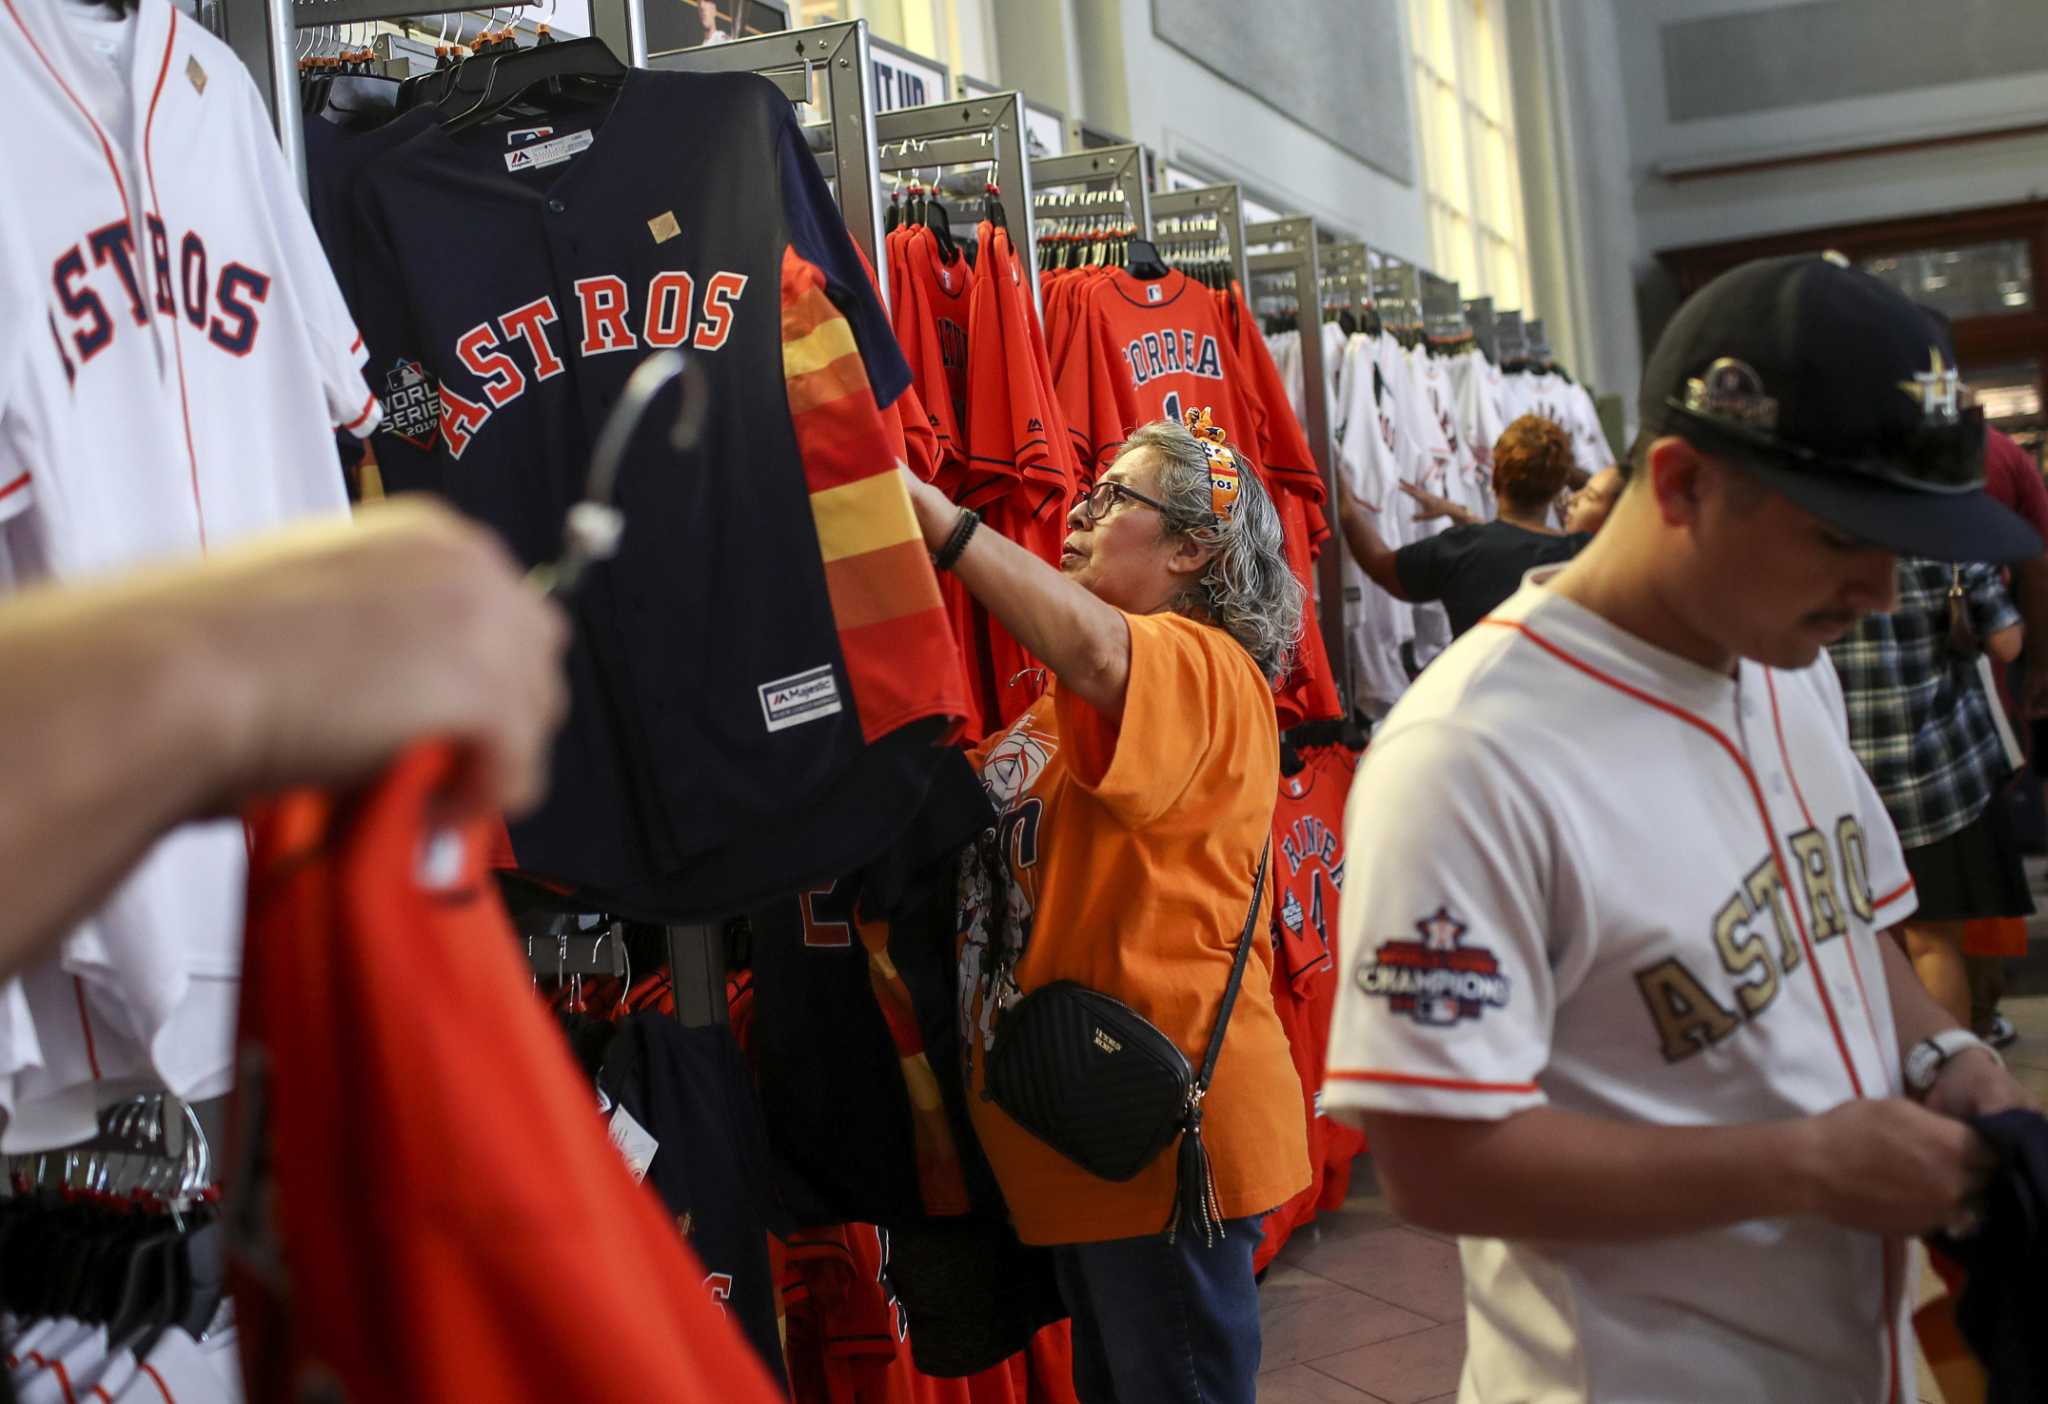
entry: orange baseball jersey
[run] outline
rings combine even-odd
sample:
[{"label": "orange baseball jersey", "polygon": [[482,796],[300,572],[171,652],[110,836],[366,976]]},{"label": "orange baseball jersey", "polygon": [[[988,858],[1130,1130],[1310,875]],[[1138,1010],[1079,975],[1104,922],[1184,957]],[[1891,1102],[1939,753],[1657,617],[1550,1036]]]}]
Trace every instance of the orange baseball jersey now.
[{"label": "orange baseball jersey", "polygon": [[1228,329],[1209,290],[1177,270],[1155,280],[1141,280],[1118,268],[1081,284],[1074,313],[1077,320],[1061,362],[1055,367],[1058,396],[1068,424],[1083,487],[1108,466],[1130,431],[1160,419],[1180,420],[1184,409],[1206,407],[1249,457],[1253,451],[1257,423]]},{"label": "orange baseball jersey", "polygon": [[364,1401],[614,1399],[773,1403],[778,1397],[759,1361],[706,1294],[703,1271],[653,1195],[635,1183],[596,1114],[592,1091],[542,1007],[482,859],[486,822],[443,827],[436,810],[457,765],[448,747],[420,747],[366,792],[344,798],[307,790],[285,795],[255,832],[241,1010],[229,1221],[243,1368],[252,1399],[339,1397]]}]

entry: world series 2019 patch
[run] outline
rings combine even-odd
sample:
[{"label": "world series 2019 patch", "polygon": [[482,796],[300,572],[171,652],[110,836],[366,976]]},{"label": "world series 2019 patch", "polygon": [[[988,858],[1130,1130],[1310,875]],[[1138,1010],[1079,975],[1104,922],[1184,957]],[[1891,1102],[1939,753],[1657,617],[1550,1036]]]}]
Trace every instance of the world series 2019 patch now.
[{"label": "world series 2019 patch", "polygon": [[1354,977],[1362,993],[1388,1000],[1390,1009],[1426,1026],[1445,1027],[1482,1016],[1487,1008],[1505,1008],[1511,992],[1511,979],[1501,972],[1497,958],[1486,948],[1464,943],[1468,927],[1442,906],[1414,923],[1419,939],[1385,940],[1371,957],[1358,965]]}]

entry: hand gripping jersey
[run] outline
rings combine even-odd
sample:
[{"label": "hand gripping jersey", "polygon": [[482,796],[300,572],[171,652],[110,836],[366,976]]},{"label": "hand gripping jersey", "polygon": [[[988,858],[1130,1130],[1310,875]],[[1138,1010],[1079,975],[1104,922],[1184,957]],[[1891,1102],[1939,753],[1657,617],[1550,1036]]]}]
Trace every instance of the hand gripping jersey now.
[{"label": "hand gripping jersey", "polygon": [[[1546,1104],[1616,1121],[1689,1127],[1815,1115],[1854,1097],[1898,1095],[1900,1055],[1879,943],[1916,905],[1898,841],[1878,796],[1848,746],[1842,695],[1827,659],[1794,673],[1743,662],[1734,676],[1707,671],[1656,649],[1534,583],[1459,640],[1419,680],[1373,738],[1348,805],[1341,983],[1324,1090],[1326,1107],[1493,1120]],[[1626,1243],[1463,1242],[1470,1342],[1461,1399],[1885,1399],[1913,1386],[1902,1265],[1886,1240],[1810,1218],[1783,1218]]]},{"label": "hand gripping jersey", "polygon": [[[655,348],[682,349],[704,373],[709,413],[700,443],[678,456],[651,422],[623,463],[616,496],[627,523],[619,556],[592,574],[578,599],[572,711],[545,806],[511,830],[520,868],[591,888],[620,908],[659,918],[719,913],[852,869],[881,849],[929,784],[932,746],[965,712],[965,685],[926,551],[897,471],[901,437],[884,415],[908,379],[885,318],[785,99],[760,78],[632,71],[609,112],[557,119],[547,142],[486,126],[454,135],[433,124],[360,169],[352,296],[363,316],[396,450],[379,454],[389,486],[435,490],[498,529],[523,561],[552,558],[601,420],[634,365]],[[717,130],[718,140],[676,141],[675,133]]]},{"label": "hand gripping jersey", "polygon": [[[0,81],[12,96],[12,123],[0,175],[0,549],[11,584],[70,579],[150,560],[184,557],[292,519],[346,511],[331,429],[368,433],[379,412],[358,371],[363,351],[246,69],[229,49],[163,0],[142,0],[131,19],[43,0],[6,0],[0,7]],[[225,1089],[240,950],[245,851],[239,824],[188,825],[158,843],[101,910],[66,941],[56,977],[32,979],[39,1048],[18,1047],[5,1149],[60,1144],[92,1135],[95,1095],[151,1085],[203,1097]]]},{"label": "hand gripping jersey", "polygon": [[[440,829],[430,817],[456,763],[445,747],[411,752],[369,792],[346,799],[294,791],[260,827],[252,874],[230,1190],[231,1277],[251,1398],[365,1401],[615,1399],[770,1403],[780,1393],[704,1284],[706,1273],[653,1193],[635,1182],[595,1112],[592,1088],[538,999],[482,860],[486,824]],[[424,1009],[424,992],[450,995]]]}]

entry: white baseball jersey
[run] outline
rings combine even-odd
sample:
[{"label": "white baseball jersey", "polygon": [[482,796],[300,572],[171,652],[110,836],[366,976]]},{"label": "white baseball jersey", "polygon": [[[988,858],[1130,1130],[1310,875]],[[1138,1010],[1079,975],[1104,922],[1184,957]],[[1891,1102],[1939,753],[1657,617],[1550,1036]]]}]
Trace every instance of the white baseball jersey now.
[{"label": "white baseball jersey", "polygon": [[[1397,419],[1403,431],[1395,443],[1404,460],[1401,476],[1435,494],[1454,496],[1456,455],[1430,398],[1426,373],[1427,353],[1420,347],[1405,351],[1390,337],[1383,337],[1381,365],[1388,391],[1396,396]],[[1450,643],[1451,633],[1447,614],[1440,602],[1414,604],[1413,656],[1418,667],[1426,666]],[[1415,521],[1416,504],[1410,500],[1404,508],[1408,518],[1404,545],[1439,534],[1453,525],[1446,517]]]},{"label": "white baseball jersey", "polygon": [[1470,453],[1476,487],[1484,506],[1482,520],[1490,520],[1497,512],[1492,481],[1493,450],[1508,421],[1504,416],[1500,370],[1474,349],[1449,362],[1458,424]]},{"label": "white baseball jersey", "polygon": [[[1348,804],[1340,947],[1344,964],[1328,1059],[1325,1106],[1492,1121],[1546,1104],[1612,1120],[1675,1126],[1730,1124],[1821,1113],[1853,1097],[1897,1094],[1901,1061],[1878,941],[1916,905],[1899,842],[1878,796],[1849,748],[1841,693],[1828,659],[1794,673],[1743,662],[1735,676],[1710,672],[1653,647],[1539,585],[1541,572],[1435,662],[1373,736]],[[1619,1244],[1463,1240],[1469,1344],[1460,1400],[1493,1400],[1885,1400],[1893,1381],[1912,1387],[1905,1266],[1880,1237],[1800,1217]]]},{"label": "white baseball jersey", "polygon": [[[13,124],[0,174],[0,547],[17,579],[71,579],[151,559],[188,556],[289,519],[346,512],[331,426],[367,434],[380,412],[359,371],[363,351],[250,77],[232,51],[163,0],[142,0],[130,19],[59,0],[0,0],[0,83],[10,95]],[[6,1149],[23,1149],[30,1094],[49,1098],[44,1145],[91,1133],[87,1095],[59,1115],[66,1088],[115,1092],[127,1074],[189,1094],[225,1081],[239,959],[245,841],[233,822],[189,827],[163,840],[98,915],[64,944],[65,999],[54,1009],[32,998],[43,1065],[15,1071]],[[82,1059],[60,1064],[55,1049],[78,1045]],[[77,1039],[43,1028],[51,1021],[73,1024]]]},{"label": "white baseball jersey", "polygon": [[[1376,531],[1391,545],[1400,545],[1405,534],[1410,501],[1397,488],[1399,472],[1394,445],[1397,429],[1378,401],[1375,390],[1376,339],[1363,335],[1351,337],[1345,350],[1336,417],[1338,464],[1349,490],[1373,512]],[[1412,607],[1375,585],[1346,550],[1342,561],[1353,697],[1370,716],[1384,715],[1407,689],[1409,679],[1401,660],[1401,645],[1413,637]]]}]

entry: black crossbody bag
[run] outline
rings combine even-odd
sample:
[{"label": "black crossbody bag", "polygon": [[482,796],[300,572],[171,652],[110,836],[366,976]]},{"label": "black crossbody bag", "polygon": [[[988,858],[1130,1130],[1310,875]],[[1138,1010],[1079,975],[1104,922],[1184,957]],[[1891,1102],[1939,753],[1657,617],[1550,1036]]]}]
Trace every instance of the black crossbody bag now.
[{"label": "black crossbody bag", "polygon": [[1261,857],[1251,903],[1218,1014],[1199,1071],[1194,1070],[1176,1044],[1129,1005],[1072,981],[1054,982],[1021,998],[998,1023],[985,1074],[987,1093],[1000,1108],[1040,1140],[1093,1175],[1108,1181],[1129,1182],[1180,1139],[1175,1201],[1164,1230],[1170,1242],[1182,1226],[1201,1231],[1208,1242],[1221,1232],[1221,1214],[1202,1137],[1203,1099],[1209,1089],[1241,984],[1266,886],[1270,839]]}]

